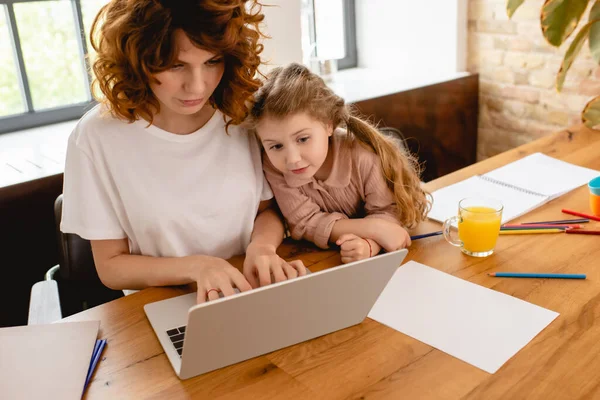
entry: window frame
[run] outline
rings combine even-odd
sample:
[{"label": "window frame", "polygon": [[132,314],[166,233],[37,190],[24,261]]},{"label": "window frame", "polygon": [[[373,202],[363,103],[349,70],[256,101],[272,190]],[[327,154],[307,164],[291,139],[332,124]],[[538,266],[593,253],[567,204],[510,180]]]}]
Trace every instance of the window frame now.
[{"label": "window frame", "polygon": [[73,20],[76,30],[80,33],[77,37],[80,60],[83,70],[84,86],[87,90],[88,101],[70,104],[64,106],[36,111],[33,106],[33,102],[18,30],[14,5],[20,3],[47,1],[65,1],[63,0],[0,0],[0,8],[5,12],[9,35],[13,49],[14,58],[16,62],[17,78],[25,108],[23,113],[16,114],[0,117],[0,134],[52,124],[80,118],[84,113],[93,107],[96,103],[92,96],[90,85],[91,78],[86,39],[81,6],[81,0],[69,0],[73,13]]},{"label": "window frame", "polygon": [[356,23],[355,0],[343,0],[344,26],[344,31],[345,57],[341,59],[337,60],[337,66],[339,70],[351,68],[355,68],[358,66],[358,62],[356,38]]},{"label": "window frame", "polygon": [[[358,67],[357,45],[356,34],[356,21],[355,0],[342,0],[344,29],[344,39],[345,57],[337,60],[337,66],[338,70],[353,68]],[[310,0],[309,6],[312,10],[309,20],[309,35],[310,43],[312,44],[316,43],[316,35],[317,37],[315,18],[315,1],[328,1],[326,0]],[[312,54],[318,58],[318,48],[315,47]]]}]

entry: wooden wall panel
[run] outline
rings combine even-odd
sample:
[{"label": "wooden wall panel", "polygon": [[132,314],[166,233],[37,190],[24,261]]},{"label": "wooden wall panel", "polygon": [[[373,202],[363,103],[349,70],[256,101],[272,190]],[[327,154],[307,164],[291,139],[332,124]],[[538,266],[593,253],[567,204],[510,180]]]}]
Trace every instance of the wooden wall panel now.
[{"label": "wooden wall panel", "polygon": [[402,131],[412,152],[416,154],[424,165],[423,181],[429,181],[476,162],[478,103],[478,75],[475,74],[449,81],[430,85],[399,93],[358,102],[354,104],[360,113],[381,126],[393,127]]}]

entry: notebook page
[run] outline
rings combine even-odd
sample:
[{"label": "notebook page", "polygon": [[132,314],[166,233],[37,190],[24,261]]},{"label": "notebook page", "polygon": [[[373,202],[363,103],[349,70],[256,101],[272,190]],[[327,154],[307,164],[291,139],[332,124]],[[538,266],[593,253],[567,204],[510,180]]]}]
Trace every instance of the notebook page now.
[{"label": "notebook page", "polygon": [[547,156],[541,153],[534,153],[520,160],[516,161],[494,170],[484,175],[500,181],[554,198],[566,193],[582,185],[586,184],[592,179],[600,175],[600,171],[597,171],[582,167]]},{"label": "notebook page", "polygon": [[502,223],[505,223],[540,206],[549,200],[549,197],[523,192],[516,189],[489,181],[477,175],[457,183],[438,190],[432,193],[433,199],[433,204],[432,209],[428,215],[429,218],[442,222],[448,218],[457,215],[458,211],[458,204],[461,199],[468,197],[484,197],[496,199],[502,203],[504,207],[502,218]]}]

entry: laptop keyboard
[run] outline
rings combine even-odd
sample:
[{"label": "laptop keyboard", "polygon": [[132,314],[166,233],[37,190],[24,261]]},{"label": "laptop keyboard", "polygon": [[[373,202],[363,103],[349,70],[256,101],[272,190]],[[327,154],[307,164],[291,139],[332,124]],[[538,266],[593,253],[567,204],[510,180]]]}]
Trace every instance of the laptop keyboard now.
[{"label": "laptop keyboard", "polygon": [[174,347],[181,358],[183,349],[183,345],[186,327],[185,325],[180,327],[167,330],[167,334],[169,337]]}]

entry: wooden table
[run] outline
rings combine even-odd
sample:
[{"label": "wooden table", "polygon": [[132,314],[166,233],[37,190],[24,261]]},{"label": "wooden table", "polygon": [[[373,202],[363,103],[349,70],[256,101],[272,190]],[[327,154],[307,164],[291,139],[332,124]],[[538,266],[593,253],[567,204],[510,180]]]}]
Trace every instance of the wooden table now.
[{"label": "wooden table", "polygon": [[[144,314],[143,304],[185,293],[184,289],[152,288],[69,317],[69,321],[96,319],[101,320],[100,337],[108,339],[108,344],[86,395],[86,399],[141,398],[177,399],[182,398],[374,398],[437,399],[600,398],[600,324],[594,322],[600,314],[600,237],[585,235],[521,235],[500,237],[494,256],[483,259],[467,257],[439,237],[418,240],[411,246],[408,259],[415,260],[469,281],[519,298],[560,313],[559,317],[493,375],[487,373],[405,335],[369,319],[358,325],[182,382],[174,373]],[[428,190],[434,190],[478,173],[483,173],[537,151],[580,165],[600,170],[600,133],[577,126],[478,163],[429,183]],[[341,261],[336,251],[321,251],[308,244],[286,242],[280,249],[282,256],[289,259],[299,258],[314,271],[338,265]],[[587,188],[582,187],[518,219],[524,221],[567,218],[559,211],[563,206],[579,210],[588,210]],[[587,273],[588,280],[500,279],[488,277],[487,273],[516,263],[524,265],[528,271]],[[422,233],[439,229],[439,224],[427,221],[413,233]],[[600,229],[600,222],[591,222],[589,228]],[[232,262],[239,266],[241,258]]]}]

